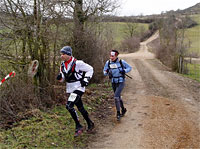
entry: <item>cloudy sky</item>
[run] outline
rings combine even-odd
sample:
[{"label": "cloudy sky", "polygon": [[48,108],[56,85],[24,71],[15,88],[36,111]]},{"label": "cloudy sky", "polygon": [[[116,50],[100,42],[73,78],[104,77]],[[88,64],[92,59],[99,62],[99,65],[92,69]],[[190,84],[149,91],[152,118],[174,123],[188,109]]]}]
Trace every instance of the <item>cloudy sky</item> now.
[{"label": "cloudy sky", "polygon": [[200,2],[200,0],[122,0],[121,3],[121,7],[118,9],[117,14],[117,15],[122,16],[139,15],[141,14],[145,15],[154,14],[160,14],[163,10],[163,12],[171,10],[184,9],[194,5]]}]

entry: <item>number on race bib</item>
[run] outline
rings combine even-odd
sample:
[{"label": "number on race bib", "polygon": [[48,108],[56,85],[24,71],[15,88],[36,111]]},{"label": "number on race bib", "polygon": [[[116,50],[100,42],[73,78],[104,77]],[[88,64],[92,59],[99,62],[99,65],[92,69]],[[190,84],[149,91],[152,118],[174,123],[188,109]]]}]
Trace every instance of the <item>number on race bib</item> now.
[{"label": "number on race bib", "polygon": [[68,99],[68,101],[74,102],[76,100],[77,94],[73,93],[71,93]]},{"label": "number on race bib", "polygon": [[117,65],[118,64],[110,64],[110,68],[113,69],[118,68]]}]

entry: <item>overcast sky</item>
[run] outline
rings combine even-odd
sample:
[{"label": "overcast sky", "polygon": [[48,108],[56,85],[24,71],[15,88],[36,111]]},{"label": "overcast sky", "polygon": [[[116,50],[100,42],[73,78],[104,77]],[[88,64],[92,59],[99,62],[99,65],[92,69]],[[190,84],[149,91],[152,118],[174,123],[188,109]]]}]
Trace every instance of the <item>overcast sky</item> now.
[{"label": "overcast sky", "polygon": [[118,9],[117,14],[119,16],[125,16],[138,15],[142,14],[145,15],[156,14],[160,14],[163,10],[163,12],[171,10],[184,9],[192,6],[200,2],[200,0],[122,0],[121,4],[121,8]]}]

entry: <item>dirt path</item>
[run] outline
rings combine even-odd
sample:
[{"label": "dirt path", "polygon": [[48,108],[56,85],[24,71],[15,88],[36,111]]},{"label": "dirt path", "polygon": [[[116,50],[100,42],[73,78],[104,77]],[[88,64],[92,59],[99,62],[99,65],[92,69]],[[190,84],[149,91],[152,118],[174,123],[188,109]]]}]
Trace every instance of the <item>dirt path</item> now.
[{"label": "dirt path", "polygon": [[157,60],[152,53],[149,53],[146,44],[156,38],[159,34],[157,33],[149,39],[141,44],[140,50],[136,53],[120,55],[121,58],[126,60],[134,69],[129,74],[134,78],[131,80],[127,78],[126,85],[123,94],[123,98],[128,111],[126,115],[122,118],[120,122],[116,122],[115,111],[113,108],[113,116],[109,119],[110,123],[98,129],[98,131],[92,143],[90,143],[88,148],[127,149],[131,148],[134,149],[138,149],[143,148],[148,149],[152,148],[157,149],[170,148],[200,148],[200,84],[170,71]]}]

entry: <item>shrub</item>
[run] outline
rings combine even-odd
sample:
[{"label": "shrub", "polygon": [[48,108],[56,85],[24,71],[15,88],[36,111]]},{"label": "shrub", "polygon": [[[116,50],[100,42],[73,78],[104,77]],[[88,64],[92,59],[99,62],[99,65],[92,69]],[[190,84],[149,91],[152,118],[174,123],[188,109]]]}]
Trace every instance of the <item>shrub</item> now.
[{"label": "shrub", "polygon": [[124,39],[126,40],[122,41],[120,49],[120,51],[125,52],[130,52],[130,53],[138,51],[138,50],[140,46],[140,39],[136,37],[131,37],[133,38]]},{"label": "shrub", "polygon": [[49,88],[44,89],[40,88],[36,88],[36,87],[32,85],[30,77],[29,79],[25,79],[24,74],[23,77],[18,74],[19,75],[14,77],[14,78],[7,81],[3,84],[2,85],[0,89],[1,94],[0,95],[0,123],[1,127],[4,124],[8,123],[12,123],[21,119],[27,118],[28,117],[32,115],[28,114],[28,116],[26,113],[34,109],[43,109],[51,107],[54,103],[49,93],[50,93]]},{"label": "shrub", "polygon": [[186,17],[179,19],[178,23],[177,24],[178,28],[182,29],[185,28],[191,28],[199,24],[190,18],[191,17],[186,16]]},{"label": "shrub", "polygon": [[170,68],[174,71],[178,70],[178,58],[177,58],[173,47],[168,46],[168,47],[161,46],[159,45],[156,50],[156,56],[162,63]]},{"label": "shrub", "polygon": [[114,48],[113,47],[114,43],[113,42],[112,33],[110,33],[107,29],[106,31],[102,30],[99,32],[92,28],[88,27],[88,29],[87,27],[82,35],[81,41],[76,41],[79,42],[79,48],[76,47],[76,45],[73,45],[74,51],[73,53],[76,58],[82,60],[87,63],[94,67],[94,75],[91,81],[98,83],[98,82],[102,81],[103,77],[104,77],[103,72],[103,68],[105,64],[106,60],[108,60],[109,56],[109,51]]}]

